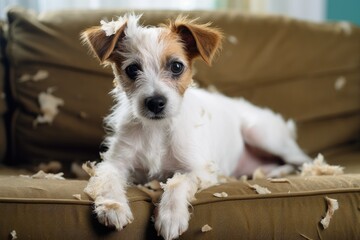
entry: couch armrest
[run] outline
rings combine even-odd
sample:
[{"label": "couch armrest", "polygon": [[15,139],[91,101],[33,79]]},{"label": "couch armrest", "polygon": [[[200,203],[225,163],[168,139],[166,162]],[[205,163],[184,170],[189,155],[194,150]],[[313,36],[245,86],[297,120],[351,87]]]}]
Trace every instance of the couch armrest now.
[{"label": "couch armrest", "polygon": [[7,144],[5,125],[4,115],[7,110],[6,100],[5,85],[5,41],[3,28],[5,27],[5,22],[0,21],[0,163],[4,160],[5,152],[6,152]]}]

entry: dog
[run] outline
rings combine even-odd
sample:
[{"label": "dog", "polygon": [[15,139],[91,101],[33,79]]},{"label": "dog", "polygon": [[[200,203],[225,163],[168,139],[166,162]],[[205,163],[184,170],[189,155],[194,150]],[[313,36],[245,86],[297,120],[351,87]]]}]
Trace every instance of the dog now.
[{"label": "dog", "polygon": [[[162,183],[163,193],[157,209],[155,228],[165,239],[176,239],[187,229],[190,216],[188,207],[196,192],[219,183],[219,175],[234,176],[249,175],[260,166],[268,177],[274,177],[289,173],[310,159],[298,146],[295,139],[295,124],[291,121],[286,121],[279,115],[268,109],[257,107],[243,99],[233,99],[217,93],[211,93],[192,86],[193,61],[199,57],[209,66],[222,45],[223,33],[209,24],[202,24],[184,17],[177,18],[157,27],[144,27],[139,24],[140,15],[128,14],[110,22],[100,21],[101,25],[87,29],[81,35],[83,41],[103,64],[110,65],[114,73],[116,85],[112,93],[116,101],[111,113],[105,120],[111,132],[105,139],[108,150],[102,154],[103,161],[95,166],[95,175],[91,177],[85,191],[94,201],[95,211],[100,222],[120,230],[133,221],[133,217],[126,195],[126,188],[131,182],[142,183],[158,178]],[[282,158],[282,165],[270,160],[269,156]]]}]

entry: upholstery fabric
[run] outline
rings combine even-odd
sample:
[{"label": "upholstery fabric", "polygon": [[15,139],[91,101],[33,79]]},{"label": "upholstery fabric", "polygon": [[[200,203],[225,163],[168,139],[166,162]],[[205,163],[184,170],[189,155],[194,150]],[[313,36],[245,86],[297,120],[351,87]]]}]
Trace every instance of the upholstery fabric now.
[{"label": "upholstery fabric", "polygon": [[[360,234],[360,175],[344,175],[325,177],[307,177],[305,181],[298,177],[289,178],[289,182],[281,183],[273,183],[265,179],[256,181],[227,183],[201,191],[196,196],[196,200],[192,202],[192,213],[188,230],[179,239],[301,239],[305,236],[311,239],[356,239]],[[83,191],[87,181],[71,180],[63,180],[31,179],[20,177],[8,177],[0,176],[0,208],[3,216],[7,219],[0,224],[0,239],[7,239],[11,231],[15,230],[19,239],[67,239],[71,238],[82,239],[157,239],[153,224],[150,219],[153,214],[154,206],[151,202],[150,196],[135,187],[129,187],[128,194],[131,208],[134,214],[134,222],[121,231],[106,228],[100,225],[93,214],[91,202]],[[319,223],[327,211],[325,196],[338,200],[339,208],[331,219],[329,227],[325,230]],[[257,194],[247,185],[255,183],[269,189],[271,194],[261,195]],[[225,198],[217,198],[212,195],[218,192],[226,192],[229,196]],[[207,223],[213,229],[209,232],[201,232],[201,228]],[[81,200],[74,199],[73,194],[81,194]]]},{"label": "upholstery fabric", "polygon": [[[316,154],[327,149],[346,144],[359,139],[360,123],[360,56],[354,53],[360,51],[360,29],[354,25],[346,29],[340,24],[333,23],[318,24],[294,20],[282,17],[254,16],[230,12],[190,12],[189,17],[200,17],[199,22],[211,22],[225,32],[223,51],[210,68],[200,61],[196,65],[195,79],[203,86],[214,85],[225,94],[238,97],[244,97],[258,105],[271,108],[288,118],[293,118],[298,124],[300,145],[310,154]],[[86,160],[98,158],[99,147],[104,135],[102,120],[109,112],[112,102],[108,93],[111,89],[113,77],[110,68],[103,68],[80,42],[79,33],[86,28],[98,24],[101,19],[111,19],[124,13],[124,11],[108,10],[86,11],[67,11],[53,12],[36,15],[16,8],[8,11],[9,32],[7,53],[11,64],[11,83],[13,96],[18,104],[12,122],[12,145],[13,161],[24,163],[37,163],[51,159],[67,162],[75,160]],[[38,98],[39,92],[44,92],[54,87],[53,95],[64,100],[64,104],[51,125],[43,124],[33,127],[34,120],[40,112]],[[179,14],[181,12],[165,11],[144,12],[142,21],[146,24],[155,25]],[[36,82],[18,80],[25,74],[34,74],[40,70],[45,70],[49,74],[46,79]]]}]

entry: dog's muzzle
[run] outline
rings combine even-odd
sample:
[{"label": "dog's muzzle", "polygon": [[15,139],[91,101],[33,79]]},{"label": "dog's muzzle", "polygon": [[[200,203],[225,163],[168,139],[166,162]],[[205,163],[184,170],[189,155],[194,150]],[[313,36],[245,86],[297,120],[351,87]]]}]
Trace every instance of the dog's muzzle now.
[{"label": "dog's muzzle", "polygon": [[163,96],[157,95],[159,96],[154,96],[146,98],[144,103],[147,109],[156,116],[162,114],[166,106],[167,99]]}]

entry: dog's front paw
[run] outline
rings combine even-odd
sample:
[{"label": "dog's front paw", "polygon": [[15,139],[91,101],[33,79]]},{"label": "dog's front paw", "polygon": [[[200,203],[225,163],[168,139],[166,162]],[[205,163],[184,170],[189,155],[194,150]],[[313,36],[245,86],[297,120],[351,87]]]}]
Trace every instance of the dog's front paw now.
[{"label": "dog's front paw", "polygon": [[128,203],[122,203],[109,199],[102,199],[100,200],[95,202],[95,211],[97,215],[99,222],[109,227],[114,227],[118,230],[119,230],[123,229],[126,225],[131,223],[133,220],[133,216],[129,206]]},{"label": "dog's front paw", "polygon": [[155,222],[155,227],[159,235],[160,235],[166,240],[176,239],[177,238],[184,232],[188,229],[188,224],[190,216],[189,212],[187,208],[183,209],[176,208],[172,210],[170,209],[162,209],[160,205],[159,209]]}]

